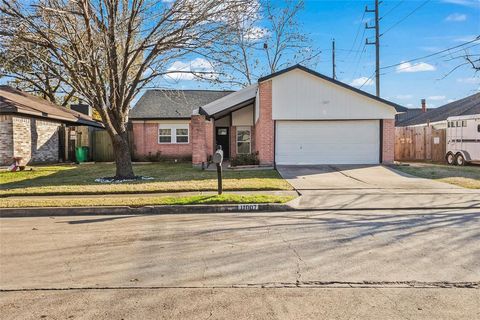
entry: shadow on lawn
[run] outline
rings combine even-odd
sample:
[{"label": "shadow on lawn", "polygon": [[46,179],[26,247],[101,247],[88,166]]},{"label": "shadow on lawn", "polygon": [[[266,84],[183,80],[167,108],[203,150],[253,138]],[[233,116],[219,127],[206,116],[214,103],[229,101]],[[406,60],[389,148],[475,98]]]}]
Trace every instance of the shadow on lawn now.
[{"label": "shadow on lawn", "polygon": [[[0,175],[9,175],[22,174],[26,179],[0,184],[0,190],[4,190],[19,189],[36,187],[75,186],[89,186],[116,185],[116,183],[104,184],[95,182],[95,179],[105,177],[113,176],[115,172],[115,164],[91,164],[87,165],[77,165],[67,169],[53,171],[44,175],[35,175],[35,170],[41,170],[48,171],[50,167],[34,167],[33,171],[26,171],[20,173],[10,172],[0,172]],[[121,184],[143,184],[159,182],[170,182],[197,181],[216,179],[216,172],[208,171],[203,171],[193,168],[190,163],[153,163],[155,164],[134,165],[134,171],[136,175],[149,177],[153,177],[153,180],[143,180],[127,182]],[[224,179],[242,179],[257,178],[282,179],[278,173],[274,170],[263,170],[259,171],[242,171],[224,172]],[[32,172],[32,177],[27,176]],[[62,194],[61,190],[56,194]]]}]

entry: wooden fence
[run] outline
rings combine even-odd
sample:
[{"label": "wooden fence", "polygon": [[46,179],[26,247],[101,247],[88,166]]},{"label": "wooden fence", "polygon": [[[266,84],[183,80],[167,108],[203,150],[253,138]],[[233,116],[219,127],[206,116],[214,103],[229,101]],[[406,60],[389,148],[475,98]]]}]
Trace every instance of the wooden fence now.
[{"label": "wooden fence", "polygon": [[446,144],[446,129],[435,129],[430,126],[423,127],[399,127],[395,128],[395,161],[425,161],[444,162],[445,160]]},{"label": "wooden fence", "polygon": [[[110,162],[115,160],[114,155],[113,148],[110,136],[106,130],[95,130],[92,134],[92,155],[93,161],[102,162]],[[129,132],[129,145],[131,154],[133,155],[133,130],[130,128],[128,128]]]},{"label": "wooden fence", "polygon": [[95,130],[92,134],[92,152],[93,160],[99,162],[103,162],[114,161],[114,157],[113,148],[110,136],[106,130]]}]

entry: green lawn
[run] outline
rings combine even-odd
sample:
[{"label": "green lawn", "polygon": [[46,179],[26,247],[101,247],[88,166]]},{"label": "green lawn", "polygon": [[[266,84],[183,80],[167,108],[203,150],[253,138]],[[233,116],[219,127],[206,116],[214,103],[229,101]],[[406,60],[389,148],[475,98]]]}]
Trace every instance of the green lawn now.
[{"label": "green lawn", "polygon": [[[133,193],[174,192],[189,191],[214,191],[217,187],[216,172],[196,170],[188,163],[157,163],[153,164],[142,164],[134,165],[134,170],[136,175],[153,177],[153,180],[136,181],[125,183],[96,183],[95,179],[103,177],[113,176],[115,172],[115,165],[109,164],[61,165],[32,167],[32,171],[14,172],[0,171],[0,196],[43,195],[96,194]],[[289,190],[293,188],[274,170],[253,170],[249,171],[225,171],[223,185],[225,191]]]},{"label": "green lawn", "polygon": [[434,179],[440,181],[456,185],[467,188],[476,189],[480,189],[480,165],[471,165],[462,167],[437,164],[421,163],[410,163],[410,166],[396,166],[395,169],[396,169],[409,174],[424,178]]},{"label": "green lawn", "polygon": [[264,203],[284,203],[296,198],[293,196],[260,195],[245,195],[224,194],[220,195],[206,195],[184,196],[134,197],[115,197],[97,198],[79,197],[75,198],[45,199],[6,198],[0,201],[0,208],[40,207],[63,207],[118,206],[135,206],[158,205],[187,205],[210,204],[246,204],[253,203],[257,204]]}]

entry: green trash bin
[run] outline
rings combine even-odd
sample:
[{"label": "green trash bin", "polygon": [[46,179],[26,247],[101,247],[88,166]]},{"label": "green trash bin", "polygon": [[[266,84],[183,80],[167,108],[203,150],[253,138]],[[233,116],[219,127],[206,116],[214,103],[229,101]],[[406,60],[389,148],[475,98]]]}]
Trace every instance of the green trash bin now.
[{"label": "green trash bin", "polygon": [[88,147],[84,146],[82,147],[76,147],[75,152],[76,157],[76,161],[79,163],[82,162],[86,162],[88,159]]}]

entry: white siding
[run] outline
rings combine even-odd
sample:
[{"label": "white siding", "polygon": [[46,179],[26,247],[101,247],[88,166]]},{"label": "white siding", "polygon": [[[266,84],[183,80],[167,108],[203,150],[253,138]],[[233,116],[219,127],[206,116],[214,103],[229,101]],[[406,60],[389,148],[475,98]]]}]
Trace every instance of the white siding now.
[{"label": "white siding", "polygon": [[236,111],[232,112],[232,125],[235,126],[252,126],[253,124],[253,114],[254,110],[253,109],[253,105],[252,105],[245,107]]},{"label": "white siding", "polygon": [[396,111],[393,107],[362,95],[298,69],[273,78],[272,88],[273,120],[315,120],[330,119],[334,120],[349,119],[394,119]]},{"label": "white siding", "polygon": [[379,163],[380,138],[380,129],[379,120],[355,120],[351,121],[276,121],[276,142],[275,159],[277,164],[282,165],[330,164],[375,164]]},{"label": "white siding", "polygon": [[259,109],[260,105],[259,98],[259,90],[257,90],[255,102],[255,122],[256,124],[259,118]]}]

